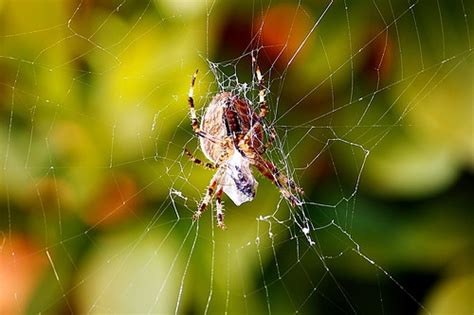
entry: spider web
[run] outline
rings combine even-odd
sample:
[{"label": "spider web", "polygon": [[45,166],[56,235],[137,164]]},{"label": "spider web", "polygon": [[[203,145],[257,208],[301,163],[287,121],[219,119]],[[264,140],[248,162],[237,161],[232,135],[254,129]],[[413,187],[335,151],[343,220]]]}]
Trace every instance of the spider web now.
[{"label": "spider web", "polygon": [[[428,194],[442,184],[418,181],[405,187],[396,166],[407,161],[400,148],[401,139],[410,143],[410,150],[427,152],[419,165],[434,161],[433,169],[457,152],[458,168],[469,164],[472,152],[472,76],[471,16],[472,10],[465,1],[374,1],[361,4],[348,1],[251,1],[244,3],[209,1],[74,1],[70,2],[0,1],[1,28],[0,41],[2,144],[1,200],[2,204],[0,281],[2,306],[5,313],[35,312],[48,313],[251,313],[431,313],[424,293],[406,285],[384,255],[385,239],[370,239],[379,221],[370,221],[370,196]],[[194,96],[199,118],[215,94],[228,90],[243,98],[258,112],[258,85],[253,57],[262,70],[269,113],[265,119],[265,135],[275,130],[276,138],[265,156],[305,191],[302,204],[292,209],[269,180],[256,174],[259,184],[255,200],[237,207],[224,195],[227,231],[217,229],[213,203],[196,223],[192,218],[214,173],[189,162],[182,149],[186,147],[205,160],[190,124],[187,95],[192,73],[199,67]],[[439,110],[447,101],[455,104],[445,122],[453,134],[439,136],[446,149],[433,151],[428,127],[439,122]],[[456,170],[442,172],[440,183],[455,177]],[[451,97],[443,96],[444,86],[450,86]],[[461,124],[464,114],[471,119],[467,126]]]}]

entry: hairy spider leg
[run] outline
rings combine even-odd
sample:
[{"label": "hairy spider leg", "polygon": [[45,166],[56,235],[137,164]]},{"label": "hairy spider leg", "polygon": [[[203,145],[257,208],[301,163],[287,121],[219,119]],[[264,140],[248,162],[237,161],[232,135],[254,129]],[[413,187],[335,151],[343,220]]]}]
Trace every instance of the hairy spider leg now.
[{"label": "hairy spider leg", "polygon": [[268,109],[266,102],[265,95],[265,90],[263,78],[260,69],[256,60],[253,56],[252,60],[255,65],[256,70],[256,74],[258,82],[259,90],[259,99],[260,111],[258,115],[260,121],[266,116]]},{"label": "hairy spider leg", "polygon": [[206,209],[216,191],[216,208],[217,224],[221,229],[225,229],[223,209],[222,200],[223,188],[219,182],[221,181],[226,169],[227,165],[225,164],[221,164],[226,158],[228,152],[226,148],[231,142],[230,138],[226,137],[221,143],[222,149],[223,149],[220,156],[218,160],[215,164],[201,162],[199,159],[195,158],[189,150],[185,147],[185,152],[192,161],[205,167],[213,169],[217,169],[217,171],[212,178],[208,187],[205,195],[198,209],[193,216],[193,220],[198,220],[202,214]]},{"label": "hairy spider leg", "polygon": [[207,162],[203,162],[203,161],[197,158],[186,148],[184,148],[184,151],[185,153],[191,161],[207,169],[212,170],[213,170],[219,167],[217,166],[219,165],[211,163]]},{"label": "hairy spider leg", "polygon": [[210,141],[214,143],[216,143],[216,139],[204,131],[200,129],[198,120],[196,115],[196,111],[194,105],[194,98],[193,100],[194,92],[194,87],[198,71],[198,69],[197,68],[193,75],[190,86],[188,94],[188,102],[190,109],[190,111],[192,126],[194,132],[197,136],[205,138]]},{"label": "hairy spider leg", "polygon": [[[263,77],[260,70],[259,66],[255,58],[252,55],[252,61],[255,65],[255,69],[258,82],[259,92],[259,99],[260,111],[258,115],[258,121],[254,123],[244,136],[244,141],[249,142],[251,136],[255,129],[259,126],[263,126],[262,120],[266,117],[268,110],[265,95],[265,89]],[[272,144],[275,138],[274,128],[272,128],[269,141],[259,150],[262,155]]]},{"label": "hairy spider leg", "polygon": [[224,217],[222,201],[223,187],[219,185],[216,193],[216,203],[217,215],[216,213],[217,219],[217,224],[221,229],[225,229],[226,227],[224,223]]},{"label": "hairy spider leg", "polygon": [[[218,170],[214,175],[211,180],[206,192],[206,194],[203,199],[198,209],[193,216],[193,220],[198,220],[204,211],[205,211],[213,196],[219,181],[220,181],[224,173],[226,165],[222,165],[220,166],[219,166]],[[222,207],[220,210],[222,211]]]},{"label": "hairy spider leg", "polygon": [[275,130],[273,127],[271,127],[270,134],[268,141],[264,144],[262,149],[261,149],[259,153],[262,154],[266,152],[273,144],[274,141],[276,137]]},{"label": "hairy spider leg", "polygon": [[295,185],[295,183],[279,171],[277,167],[272,163],[268,161],[259,155],[255,155],[254,160],[254,166],[258,169],[261,174],[270,180],[276,185],[280,192],[290,203],[294,207],[301,204],[301,201],[291,193],[287,187],[288,187],[299,193],[303,193],[302,189]]}]

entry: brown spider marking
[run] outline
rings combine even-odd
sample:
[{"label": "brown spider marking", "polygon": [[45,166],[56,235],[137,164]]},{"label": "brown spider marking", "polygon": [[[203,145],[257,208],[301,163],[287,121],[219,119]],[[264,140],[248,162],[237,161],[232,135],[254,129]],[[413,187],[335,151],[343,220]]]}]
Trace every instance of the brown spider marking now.
[{"label": "brown spider marking", "polygon": [[264,145],[264,133],[263,122],[268,110],[265,97],[265,89],[262,75],[254,58],[259,90],[259,114],[255,113],[247,101],[229,92],[224,92],[216,94],[206,109],[200,125],[197,118],[194,106],[194,86],[198,70],[194,74],[192,78],[188,96],[188,100],[193,131],[199,137],[201,149],[206,157],[211,163],[202,161],[194,157],[190,151],[185,148],[185,153],[192,161],[209,169],[217,169],[211,180],[206,193],[196,212],[193,216],[193,220],[198,220],[207,207],[215,192],[217,225],[225,230],[223,208],[221,196],[223,192],[238,206],[245,202],[253,200],[258,183],[253,176],[250,165],[254,166],[260,173],[274,183],[284,198],[294,207],[302,203],[295,194],[303,194],[302,189],[296,186],[293,181],[279,171],[275,165],[262,156],[271,145],[275,137],[273,129],[268,137],[269,141]]}]

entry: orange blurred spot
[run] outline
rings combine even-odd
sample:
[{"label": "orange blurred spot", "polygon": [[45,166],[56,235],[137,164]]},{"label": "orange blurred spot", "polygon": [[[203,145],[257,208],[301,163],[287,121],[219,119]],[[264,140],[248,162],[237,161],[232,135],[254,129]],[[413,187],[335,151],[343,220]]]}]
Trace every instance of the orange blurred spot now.
[{"label": "orange blurred spot", "polygon": [[47,257],[29,240],[24,236],[17,235],[13,236],[9,239],[5,238],[5,235],[0,235],[0,265],[0,314],[20,314],[25,312],[29,301],[47,264]]},{"label": "orange blurred spot", "polygon": [[126,174],[119,174],[107,179],[103,185],[99,194],[86,214],[85,219],[86,222],[91,225],[111,225],[122,221],[135,213],[140,203],[137,195],[138,191],[136,183],[131,177]]},{"label": "orange blurred spot", "polygon": [[[263,51],[270,59],[271,63],[276,62],[284,67],[297,53],[300,58],[308,44],[301,46],[313,26],[311,18],[306,10],[301,6],[297,6],[293,4],[281,4],[270,9],[263,17],[259,17],[254,24],[256,33],[261,35],[261,39],[263,46]],[[301,47],[301,51],[297,52],[300,48]]]}]

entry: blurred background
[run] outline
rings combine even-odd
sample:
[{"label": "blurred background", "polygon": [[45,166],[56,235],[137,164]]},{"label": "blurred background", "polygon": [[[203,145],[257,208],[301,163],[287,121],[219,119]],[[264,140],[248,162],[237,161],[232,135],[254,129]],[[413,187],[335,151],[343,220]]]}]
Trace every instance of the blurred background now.
[{"label": "blurred background", "polygon": [[[347,314],[474,314],[473,205],[474,178],[473,81],[473,7],[470,1],[278,1],[90,0],[76,1],[0,0],[0,314],[43,313],[122,313]],[[237,207],[224,195],[227,231],[217,229],[212,206],[197,223],[190,220],[214,172],[194,166],[182,153],[185,146],[204,159],[190,125],[187,93],[193,71],[200,69],[194,96],[199,115],[215,94],[223,90],[232,91],[256,105],[258,93],[251,56],[256,57],[264,76],[269,108],[268,128],[275,128],[277,138],[267,157],[304,189],[304,205],[292,210],[269,181],[260,176],[256,200]]]}]

